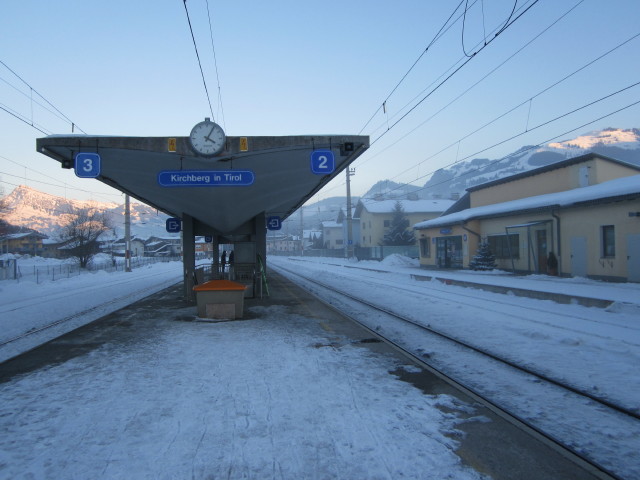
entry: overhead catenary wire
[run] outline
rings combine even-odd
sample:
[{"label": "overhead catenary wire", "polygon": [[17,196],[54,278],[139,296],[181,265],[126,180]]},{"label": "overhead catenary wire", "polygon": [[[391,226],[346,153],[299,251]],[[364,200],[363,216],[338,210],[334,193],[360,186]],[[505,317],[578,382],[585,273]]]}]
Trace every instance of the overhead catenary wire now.
[{"label": "overhead catenary wire", "polygon": [[[502,119],[519,108],[523,106],[557,86],[606,57],[628,43],[640,37],[640,33],[638,33],[627,39],[573,71],[539,91],[528,98],[485,123],[471,132],[461,137],[435,153],[406,169],[391,179],[393,179],[419,166],[457,144]],[[460,97],[459,96],[418,126],[413,131],[422,126]],[[485,78],[485,77],[461,94],[463,95]],[[387,149],[407,136],[406,135],[393,144],[387,147]],[[525,131],[530,130],[527,122],[527,127]],[[366,161],[370,161],[373,157],[371,157]],[[427,175],[435,172],[431,171]],[[492,70],[488,75],[494,72]]]},{"label": "overhead catenary wire", "polygon": [[214,42],[213,37],[212,25],[210,12],[209,5],[209,0],[206,1],[206,2],[210,36],[211,44],[213,55],[214,65],[216,76],[218,96],[218,106],[220,115],[217,116],[222,118],[221,122],[225,130],[226,128],[226,124],[222,99],[221,85],[217,60]]},{"label": "overhead catenary wire", "polygon": [[522,11],[507,25],[503,26],[501,30],[497,33],[473,54],[474,55],[468,58],[448,75],[430,91],[397,120],[384,132],[372,141],[370,145],[372,145],[379,141],[380,139],[401,122],[434,93],[447,82],[457,73],[473,59],[477,57],[477,53],[479,53],[492,43],[499,35],[516,22],[540,0],[533,0],[531,4],[529,5]]},{"label": "overhead catenary wire", "polygon": [[382,108],[384,108],[386,114],[386,103],[395,92],[406,79],[422,58],[441,36],[445,32],[454,24],[447,26],[452,18],[465,0],[461,0],[449,17],[424,50],[420,54],[405,74],[401,78],[386,97],[371,117],[360,130],[359,134],[361,134],[368,125]]},{"label": "overhead catenary wire", "polygon": [[[0,59],[0,63],[10,72],[23,83],[29,88],[31,93],[35,93],[39,97],[58,113],[60,119],[60,116],[71,125],[72,131],[76,128],[81,132],[86,134],[77,124],[69,118],[63,113],[54,105],[46,98],[35,89],[25,80],[17,73],[12,69],[4,62]],[[17,118],[26,123],[30,124],[24,120],[26,119],[13,115]],[[46,133],[41,130],[33,125],[33,122],[31,122],[31,126],[46,134]],[[7,111],[4,107],[3,110]],[[14,87],[10,84],[14,88]]]},{"label": "overhead catenary wire", "polygon": [[[560,134],[531,146],[521,149],[504,157],[492,161],[481,167],[469,169],[463,173],[438,183],[431,186],[428,188],[450,182],[456,179],[485,169],[512,157],[517,154],[520,155],[566,135],[628,109],[636,105],[640,104],[640,99],[597,118],[573,128]],[[493,144],[455,161],[440,168],[446,168],[470,159],[481,153],[485,152],[528,133],[548,125],[552,123],[618,94],[640,85],[640,81],[607,95],[582,106],[542,123],[534,127]],[[430,172],[415,179],[414,182],[425,178],[434,172]],[[428,187],[424,186],[416,191],[424,190]],[[393,191],[401,187],[390,190]]]},{"label": "overhead catenary wire", "polygon": [[[414,132],[441,113],[501,68],[518,55],[534,42],[541,37],[579,6],[585,0],[579,0],[577,3],[555,20],[503,61],[489,72],[429,117],[407,133],[374,155],[369,156],[366,160],[360,162],[358,166],[361,166],[384,152]],[[583,67],[581,69],[588,67],[592,63],[609,54],[618,47],[615,48],[599,57]],[[547,90],[560,83],[565,79],[562,79],[555,84],[547,88]],[[621,46],[634,38],[634,37],[619,45]],[[413,101],[418,97],[414,97]],[[574,74],[581,70],[579,69]],[[514,110],[518,107],[514,107]]]},{"label": "overhead catenary wire", "polygon": [[212,118],[215,122],[215,116],[213,110],[211,101],[203,69],[202,64],[198,50],[192,25],[187,6],[187,0],[183,0],[184,7],[192,39],[200,71],[206,95],[208,103]]}]

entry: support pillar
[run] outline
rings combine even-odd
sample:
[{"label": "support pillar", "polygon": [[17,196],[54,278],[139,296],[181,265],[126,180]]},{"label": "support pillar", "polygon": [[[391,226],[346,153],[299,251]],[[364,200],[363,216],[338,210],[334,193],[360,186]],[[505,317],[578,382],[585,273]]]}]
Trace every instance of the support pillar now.
[{"label": "support pillar", "polygon": [[[255,217],[255,231],[256,253],[261,256],[266,272],[266,235],[267,233],[266,218],[264,214]],[[259,268],[259,265],[256,266]],[[256,261],[257,264],[257,258]]]},{"label": "support pillar", "polygon": [[182,250],[183,254],[184,290],[184,298],[187,302],[195,304],[195,293],[193,290],[195,283],[195,245],[194,222],[193,217],[183,213],[182,218],[182,237],[183,241]]}]

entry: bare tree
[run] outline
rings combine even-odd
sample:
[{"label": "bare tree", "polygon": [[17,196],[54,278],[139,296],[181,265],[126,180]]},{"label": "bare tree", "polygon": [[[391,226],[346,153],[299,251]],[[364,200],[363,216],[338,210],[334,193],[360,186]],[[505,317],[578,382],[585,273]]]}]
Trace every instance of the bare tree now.
[{"label": "bare tree", "polygon": [[69,219],[66,224],[62,225],[57,234],[60,242],[64,243],[64,247],[69,256],[77,258],[81,268],[85,268],[93,256],[100,252],[99,237],[111,229],[110,222],[105,212],[89,209],[75,209],[71,208],[68,214]]},{"label": "bare tree", "polygon": [[9,212],[8,201],[6,196],[1,196],[1,190],[0,192],[0,235],[4,235],[9,233],[9,225],[5,218],[8,212]]}]

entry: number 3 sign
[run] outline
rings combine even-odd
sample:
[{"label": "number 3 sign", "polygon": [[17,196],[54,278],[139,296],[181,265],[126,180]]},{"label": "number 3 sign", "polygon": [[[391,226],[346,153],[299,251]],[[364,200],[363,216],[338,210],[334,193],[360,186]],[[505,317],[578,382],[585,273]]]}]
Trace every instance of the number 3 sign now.
[{"label": "number 3 sign", "polygon": [[75,175],[81,178],[95,178],[99,176],[101,171],[101,159],[99,154],[95,153],[78,153],[75,157]]},{"label": "number 3 sign", "polygon": [[333,152],[330,150],[316,150],[311,153],[311,169],[312,173],[319,175],[325,175],[333,173],[335,169],[335,160]]}]

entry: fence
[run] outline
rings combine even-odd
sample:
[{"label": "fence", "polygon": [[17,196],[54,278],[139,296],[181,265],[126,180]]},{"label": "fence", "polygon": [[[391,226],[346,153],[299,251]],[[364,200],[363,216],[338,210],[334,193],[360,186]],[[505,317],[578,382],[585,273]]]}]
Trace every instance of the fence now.
[{"label": "fence", "polygon": [[[47,281],[54,281],[64,278],[68,278],[79,275],[84,272],[99,271],[115,272],[116,271],[124,271],[125,267],[125,259],[120,257],[106,262],[98,262],[89,264],[86,269],[81,269],[78,264],[72,263],[63,263],[57,264],[21,266],[20,259],[14,260],[5,260],[0,263],[0,280],[34,281],[38,284]],[[181,260],[181,257],[131,257],[131,269],[153,264]]]}]

